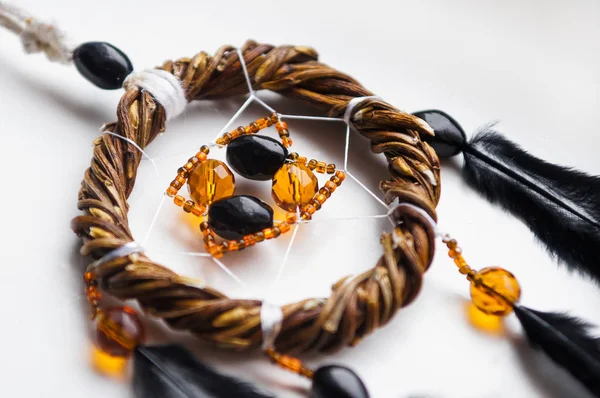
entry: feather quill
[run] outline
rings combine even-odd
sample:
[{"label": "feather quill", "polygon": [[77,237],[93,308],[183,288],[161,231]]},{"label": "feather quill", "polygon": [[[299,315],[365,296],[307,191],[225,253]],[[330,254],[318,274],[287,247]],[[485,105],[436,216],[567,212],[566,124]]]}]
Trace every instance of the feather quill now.
[{"label": "feather quill", "polygon": [[533,310],[523,306],[515,305],[514,310],[531,344],[540,349],[556,363],[565,369],[586,386],[586,388],[596,396],[600,396],[600,339],[589,336],[588,329],[592,326],[581,320],[564,314],[554,313],[547,313]]},{"label": "feather quill", "polygon": [[273,398],[274,396],[260,391],[254,386],[250,384],[229,376],[222,375],[199,361],[191,352],[179,345],[173,344],[160,346],[138,346],[134,353],[134,368],[133,383],[135,396],[139,398]]},{"label": "feather quill", "polygon": [[570,269],[578,270],[600,282],[600,177],[590,175],[568,168],[552,164],[531,155],[490,128],[480,131],[463,149],[465,159],[464,174],[469,183],[492,202],[497,203],[523,221],[552,254],[563,260]]}]

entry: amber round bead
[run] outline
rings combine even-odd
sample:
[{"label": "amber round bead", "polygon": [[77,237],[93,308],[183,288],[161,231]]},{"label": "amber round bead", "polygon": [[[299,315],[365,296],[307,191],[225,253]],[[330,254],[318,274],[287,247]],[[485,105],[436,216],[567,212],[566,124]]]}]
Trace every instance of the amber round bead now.
[{"label": "amber round bead", "polygon": [[472,300],[476,307],[485,313],[494,315],[503,316],[510,314],[513,309],[513,304],[519,300],[521,294],[521,290],[518,282],[514,275],[505,269],[497,267],[487,267],[477,272],[472,278],[471,287],[470,291]]},{"label": "amber round bead", "polygon": [[272,197],[279,207],[290,212],[295,212],[297,208],[308,204],[318,190],[318,182],[316,176],[306,165],[296,162],[283,165],[273,178],[272,193]]},{"label": "amber round bead", "polygon": [[212,204],[214,201],[231,196],[235,190],[235,180],[233,174],[224,162],[217,160],[209,159],[200,164],[189,174],[188,183],[189,194],[195,203],[205,206]]},{"label": "amber round bead", "polygon": [[96,331],[96,342],[98,347],[103,351],[112,356],[124,357],[129,356],[136,346],[144,341],[144,333],[142,324],[135,312],[132,308],[124,306],[125,307],[114,307],[100,311],[97,318]]}]

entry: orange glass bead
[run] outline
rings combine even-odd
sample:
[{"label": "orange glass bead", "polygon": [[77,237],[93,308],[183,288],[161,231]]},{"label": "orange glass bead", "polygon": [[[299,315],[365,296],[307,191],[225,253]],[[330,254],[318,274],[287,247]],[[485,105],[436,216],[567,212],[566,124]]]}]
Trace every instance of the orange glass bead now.
[{"label": "orange glass bead", "polygon": [[260,129],[259,125],[255,122],[252,122],[249,126],[250,131],[251,133],[255,133],[259,131]]},{"label": "orange glass bead", "polygon": [[[330,180],[325,183],[325,188],[326,188],[332,193],[337,189],[337,185],[332,181]],[[334,178],[333,176],[332,178]]]},{"label": "orange glass bead", "polygon": [[280,137],[282,138],[285,137],[289,137],[289,134],[290,136],[289,130],[285,129],[283,130],[282,130],[278,132]]},{"label": "orange glass bead", "polygon": [[323,194],[319,191],[319,194],[315,196],[315,200],[321,204],[321,205],[326,202],[327,198],[327,196]]},{"label": "orange glass bead", "polygon": [[235,180],[233,174],[223,162],[213,159],[209,159],[198,166],[190,175],[188,179],[188,186],[190,194],[195,203],[205,206],[212,204],[216,200],[231,196],[235,190]]},{"label": "orange glass bead", "polygon": [[272,228],[267,228],[262,231],[264,235],[265,239],[271,239],[275,237],[275,234]]},{"label": "orange glass bead", "polygon": [[92,345],[91,362],[94,369],[104,375],[120,379],[126,377],[127,362],[127,358],[120,356],[113,356],[105,352],[95,345]]},{"label": "orange glass bead", "polygon": [[306,165],[307,162],[307,158],[302,156],[300,156],[296,159],[296,163],[304,165]]},{"label": "orange glass bead", "polygon": [[321,209],[322,206],[321,203],[314,198],[309,202],[309,205],[312,205],[317,211]]},{"label": "orange glass bead", "polygon": [[256,240],[253,235],[245,235],[243,239],[246,246],[246,247],[249,246],[254,245],[256,242]]},{"label": "orange glass bead", "polygon": [[508,315],[513,309],[513,303],[517,302],[521,294],[520,286],[513,274],[506,270],[498,267],[488,267],[479,271],[472,277],[471,284],[471,298],[476,307],[485,313],[502,316]]},{"label": "orange glass bead", "polygon": [[272,192],[272,197],[279,207],[287,211],[292,212],[296,211],[297,207],[307,205],[318,190],[318,183],[317,179],[311,170],[305,165],[298,163],[290,163],[284,165],[278,170],[273,179]]},{"label": "orange glass bead", "polygon": [[326,168],[327,166],[325,162],[319,161],[321,162],[317,162],[315,170],[319,173],[323,174],[326,172]]},{"label": "orange glass bead", "polygon": [[317,209],[316,210],[315,206],[308,204],[310,205],[305,206],[303,210],[311,215],[315,213]]},{"label": "orange glass bead", "polygon": [[222,136],[216,140],[216,143],[219,145],[223,146],[229,144],[234,137],[229,133],[224,133],[223,136]]},{"label": "orange glass bead", "polygon": [[129,356],[135,347],[143,341],[144,335],[143,327],[133,308],[125,307],[113,307],[106,310],[101,310],[97,316],[96,333],[96,340],[98,347],[111,356],[119,356],[124,357]]},{"label": "orange glass bead", "polygon": [[176,176],[175,180],[183,185],[183,183],[187,182],[186,181],[186,178],[180,175],[179,175],[177,176]]},{"label": "orange glass bead", "polygon": [[289,159],[293,160],[297,160],[299,157],[298,153],[294,152],[293,152],[288,155]]},{"label": "orange glass bead", "polygon": [[208,251],[213,257],[218,258],[222,257],[224,252],[223,251],[221,248],[221,246],[213,242],[210,242],[208,249]]},{"label": "orange glass bead", "polygon": [[307,166],[309,169],[313,170],[315,169],[317,165],[317,161],[314,159],[310,159],[312,160],[308,161]]},{"label": "orange glass bead", "polygon": [[183,208],[184,211],[190,213],[194,205],[194,202],[190,200],[189,200],[184,203]]},{"label": "orange glass bead", "polygon": [[195,167],[196,166],[192,163],[191,162],[187,162],[183,167],[189,172],[191,172]]},{"label": "orange glass bead", "polygon": [[178,191],[178,189],[173,187],[169,186],[166,191],[166,192],[169,197],[172,197],[176,195]]},{"label": "orange glass bead", "polygon": [[180,167],[177,172],[180,176],[187,178],[187,177],[189,173],[185,168],[181,167]]},{"label": "orange glass bead", "polygon": [[287,122],[283,121],[280,121],[276,123],[276,128],[278,132],[281,132],[282,130],[286,130],[288,129],[288,125]]},{"label": "orange glass bead", "polygon": [[297,221],[297,214],[295,213],[290,212],[286,213],[286,222],[290,224],[295,224]]},{"label": "orange glass bead", "polygon": [[192,209],[191,208],[191,213],[196,216],[201,216],[206,212],[206,208],[203,207],[196,204],[195,203]]},{"label": "orange glass bead", "polygon": [[203,162],[207,160],[207,154],[203,152],[199,151],[195,156],[201,162]]},{"label": "orange glass bead", "polygon": [[336,165],[334,164],[328,164],[326,167],[326,172],[329,174],[334,174],[336,170]]},{"label": "orange glass bead", "polygon": [[331,191],[326,187],[322,187],[319,191],[318,190],[319,194],[325,196],[327,198],[329,198],[331,195]]},{"label": "orange glass bead", "polygon": [[281,233],[285,233],[289,231],[291,227],[290,226],[289,224],[285,222],[282,222],[277,225]]},{"label": "orange glass bead", "polygon": [[261,242],[265,240],[265,236],[263,232],[262,231],[254,234],[254,239],[255,237],[256,242]]},{"label": "orange glass bead", "polygon": [[174,202],[175,204],[180,207],[185,203],[185,198],[183,196],[179,195],[177,195],[176,197],[175,195]]},{"label": "orange glass bead", "polygon": [[184,184],[176,180],[173,180],[170,185],[172,187],[176,189],[180,189],[183,185]]},{"label": "orange glass bead", "polygon": [[283,143],[284,147],[289,148],[291,145],[292,147],[293,141],[288,137],[283,137],[282,140],[282,145]]},{"label": "orange glass bead", "polygon": [[258,124],[259,129],[263,129],[269,126],[270,119],[268,118],[262,118],[256,121],[257,126]]},{"label": "orange glass bead", "polygon": [[95,282],[95,277],[94,273],[88,271],[84,273],[84,282],[87,284],[91,284]]},{"label": "orange glass bead", "polygon": [[277,113],[273,113],[270,115],[270,119],[272,123],[276,123],[279,122],[279,115],[278,117]]},{"label": "orange glass bead", "polygon": [[202,145],[200,148],[200,150],[201,152],[206,154],[207,156],[210,152],[210,148],[206,145]]},{"label": "orange glass bead", "polygon": [[457,241],[454,239],[452,239],[448,241],[447,240],[446,244],[448,248],[452,250],[452,249],[456,249],[458,246]]},{"label": "orange glass bead", "polygon": [[461,267],[467,266],[466,260],[460,255],[461,256],[454,257],[454,261],[456,265],[460,268]]},{"label": "orange glass bead", "polygon": [[312,218],[311,214],[310,214],[306,212],[302,212],[300,216],[302,220],[307,221],[312,219]]}]

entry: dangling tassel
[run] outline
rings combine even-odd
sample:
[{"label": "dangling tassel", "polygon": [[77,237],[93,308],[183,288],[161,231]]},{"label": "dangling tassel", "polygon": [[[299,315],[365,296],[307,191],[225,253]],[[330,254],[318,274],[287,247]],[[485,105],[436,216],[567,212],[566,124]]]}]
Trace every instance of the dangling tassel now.
[{"label": "dangling tassel", "polygon": [[443,241],[449,249],[448,256],[452,258],[457,266],[460,273],[464,275],[471,285],[471,296],[474,306],[487,315],[506,316],[514,311],[522,326],[532,346],[539,348],[557,364],[569,372],[596,396],[600,396],[600,339],[591,337],[588,333],[590,325],[576,318],[563,314],[538,312],[520,305],[519,300],[521,293],[521,288],[515,276],[507,270],[497,267],[489,267],[476,271],[468,265],[456,240],[445,234]]},{"label": "dangling tassel", "polygon": [[232,377],[223,375],[200,362],[191,352],[179,345],[173,344],[161,346],[138,346],[134,352],[134,370],[133,383],[136,398],[272,398],[275,396],[259,391],[255,386]]},{"label": "dangling tassel", "polygon": [[582,383],[596,396],[600,396],[600,339],[591,337],[588,333],[590,325],[579,319],[558,313],[547,313],[533,310],[516,304],[513,308],[531,344],[540,349],[557,364],[564,368]]},{"label": "dangling tassel", "polygon": [[497,203],[523,221],[547,248],[549,252],[563,260],[572,269],[577,270],[600,281],[600,177],[593,176],[568,168],[552,164],[531,155],[490,128],[484,128],[468,143],[460,125],[448,115],[438,109],[414,113],[426,121],[435,131],[436,137],[423,137],[441,157],[454,156],[462,151],[465,158],[464,173],[466,180],[492,203]]}]

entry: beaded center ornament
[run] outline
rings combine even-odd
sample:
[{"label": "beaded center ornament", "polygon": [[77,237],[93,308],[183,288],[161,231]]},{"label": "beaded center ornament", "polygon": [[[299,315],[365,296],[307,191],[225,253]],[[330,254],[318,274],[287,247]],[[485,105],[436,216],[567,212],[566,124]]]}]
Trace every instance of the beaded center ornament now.
[{"label": "beaded center ornament", "polygon": [[[217,147],[227,147],[226,159],[229,165],[221,161],[209,158],[210,149],[206,144],[178,170],[176,176],[166,191],[176,205],[201,219],[200,228],[203,235],[205,249],[214,257],[218,258],[231,251],[237,251],[288,232],[300,220],[309,221],[345,179],[345,173],[332,164],[300,156],[296,153],[289,153],[288,148],[292,145],[287,123],[280,120],[278,114],[274,113],[245,126],[241,126],[224,134],[216,140]],[[248,179],[262,181],[272,180],[272,198],[279,207],[287,212],[285,220],[274,223],[273,210],[270,206],[254,196],[244,195],[235,195],[235,177],[230,167],[238,174]],[[256,135],[258,132],[273,125],[277,128],[281,142],[265,136]],[[320,188],[314,172],[331,175],[330,179]],[[187,183],[190,199],[187,199],[178,192]]]}]

